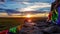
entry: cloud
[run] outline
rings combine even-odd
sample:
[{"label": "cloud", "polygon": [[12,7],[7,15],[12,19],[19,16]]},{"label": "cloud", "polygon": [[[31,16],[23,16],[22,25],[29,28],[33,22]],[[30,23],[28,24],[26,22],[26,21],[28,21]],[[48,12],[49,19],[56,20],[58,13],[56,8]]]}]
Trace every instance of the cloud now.
[{"label": "cloud", "polygon": [[[43,8],[50,7],[51,7],[51,5],[50,0],[15,0],[16,1],[24,1],[22,2],[7,2],[2,5],[0,5],[1,7],[0,8],[9,9],[14,9],[20,11],[35,11]],[[29,2],[23,2],[25,1],[31,1]],[[35,1],[40,1],[38,2]],[[46,2],[48,1],[49,3]],[[32,1],[33,1],[33,2],[32,3]],[[3,7],[3,5],[4,5],[4,6]],[[44,10],[45,10],[45,9],[44,8]]]},{"label": "cloud", "polygon": [[24,4],[28,5],[29,4],[33,4],[31,5],[30,5],[24,8],[18,9],[18,11],[35,11],[42,8],[50,7],[52,6],[48,3],[44,3],[40,2],[32,3],[24,2]]},{"label": "cloud", "polygon": [[24,4],[29,4],[31,3],[25,2],[21,2]]},{"label": "cloud", "polygon": [[28,2],[26,1],[33,2],[46,2],[51,3],[56,0],[15,0],[13,1],[24,2]]}]

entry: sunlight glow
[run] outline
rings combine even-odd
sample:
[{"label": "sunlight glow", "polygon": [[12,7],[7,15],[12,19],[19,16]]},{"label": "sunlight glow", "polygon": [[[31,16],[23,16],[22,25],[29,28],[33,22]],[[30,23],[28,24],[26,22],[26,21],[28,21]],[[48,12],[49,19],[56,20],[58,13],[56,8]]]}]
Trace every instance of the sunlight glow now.
[{"label": "sunlight glow", "polygon": [[32,16],[29,14],[25,17],[30,18]]}]

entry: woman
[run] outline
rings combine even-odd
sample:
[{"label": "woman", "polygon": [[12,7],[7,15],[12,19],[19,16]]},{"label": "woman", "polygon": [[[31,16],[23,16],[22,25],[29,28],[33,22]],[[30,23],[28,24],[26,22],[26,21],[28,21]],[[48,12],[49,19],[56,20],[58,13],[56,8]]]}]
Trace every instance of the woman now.
[{"label": "woman", "polygon": [[[52,22],[51,23],[53,23],[53,26],[48,27],[48,28],[44,29],[44,31],[50,33],[50,34],[54,32],[56,33],[58,32],[60,34],[60,0],[56,0],[55,2],[53,2],[51,7],[51,13],[49,13],[49,17],[51,19]],[[52,14],[51,14],[52,13]],[[54,25],[55,24],[55,25]]]}]

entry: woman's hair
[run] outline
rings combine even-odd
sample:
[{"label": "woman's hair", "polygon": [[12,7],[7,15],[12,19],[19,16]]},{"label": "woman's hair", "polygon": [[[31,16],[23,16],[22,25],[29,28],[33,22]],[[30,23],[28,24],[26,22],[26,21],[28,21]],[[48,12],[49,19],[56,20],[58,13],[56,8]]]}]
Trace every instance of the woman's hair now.
[{"label": "woman's hair", "polygon": [[60,5],[60,0],[56,0],[56,5],[55,5],[57,9],[58,5]]},{"label": "woman's hair", "polygon": [[60,4],[60,0],[54,0],[56,1],[52,3],[51,7],[51,11],[57,8]]}]

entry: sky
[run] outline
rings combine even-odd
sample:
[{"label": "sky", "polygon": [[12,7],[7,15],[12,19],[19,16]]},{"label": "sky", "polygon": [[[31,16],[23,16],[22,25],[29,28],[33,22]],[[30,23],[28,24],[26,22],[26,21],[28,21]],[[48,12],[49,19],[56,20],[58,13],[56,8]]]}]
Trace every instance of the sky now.
[{"label": "sky", "polygon": [[51,3],[55,1],[56,0],[7,0],[4,2],[0,2],[0,8],[7,9],[11,9],[16,10],[21,12],[21,11],[25,12],[23,11],[50,11]]}]

